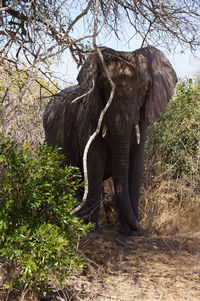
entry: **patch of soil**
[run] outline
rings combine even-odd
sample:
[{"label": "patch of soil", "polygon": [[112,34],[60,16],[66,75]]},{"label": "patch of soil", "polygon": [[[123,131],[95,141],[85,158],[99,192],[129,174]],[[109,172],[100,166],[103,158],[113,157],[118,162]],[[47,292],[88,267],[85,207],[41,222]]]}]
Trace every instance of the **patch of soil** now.
[{"label": "patch of soil", "polygon": [[192,236],[156,237],[157,236],[145,237],[123,237],[110,232],[99,235],[91,234],[81,242],[80,248],[86,257],[88,262],[88,266],[81,275],[77,275],[68,281],[65,289],[75,293],[67,298],[62,300],[94,300],[98,301],[117,300],[125,301],[140,300],[150,301],[159,300],[174,301],[193,300],[200,301],[200,233]]},{"label": "patch of soil", "polygon": [[47,297],[38,299],[31,295],[24,298],[13,294],[8,296],[2,292],[0,294],[0,301],[56,301],[79,301],[83,300],[108,301],[112,300],[125,301],[157,301],[200,301],[200,232],[192,235],[162,236],[126,237],[117,234],[113,232],[107,232],[102,234],[90,234],[85,238],[81,240],[79,248],[81,252],[88,262],[87,266],[81,274],[75,275],[66,281],[65,289],[57,292]]}]

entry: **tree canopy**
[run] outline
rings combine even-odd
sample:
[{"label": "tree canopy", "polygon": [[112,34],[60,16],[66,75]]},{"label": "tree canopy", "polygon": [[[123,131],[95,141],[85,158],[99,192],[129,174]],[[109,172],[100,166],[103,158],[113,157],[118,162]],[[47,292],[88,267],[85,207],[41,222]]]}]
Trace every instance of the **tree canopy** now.
[{"label": "tree canopy", "polygon": [[[112,41],[122,40],[129,44],[139,38],[142,46],[150,45],[166,47],[169,51],[178,46],[194,50],[200,45],[200,0],[170,0],[166,1],[158,0],[47,0],[0,0],[0,66],[4,71],[5,78],[9,78],[8,84],[0,88],[0,113],[7,103],[15,102],[16,98],[22,99],[35,80],[42,77],[52,84],[54,90],[58,88],[57,82],[67,84],[65,79],[61,79],[57,74],[57,70],[50,65],[56,62],[62,57],[69,57],[69,53],[78,66],[82,65],[89,52],[97,45],[106,45],[107,38],[112,36]],[[14,99],[10,97],[9,88],[16,85],[16,79],[13,75],[13,67],[20,78],[22,75],[23,86],[19,84],[19,90]],[[24,82],[24,74],[26,79]]]},{"label": "tree canopy", "polygon": [[[174,45],[188,46],[194,49],[198,47],[200,43],[200,4],[199,0],[175,0],[171,1],[153,0],[79,0],[14,0],[0,0],[0,37],[1,55],[7,56],[12,54],[12,56],[19,59],[26,58],[27,62],[32,64],[38,61],[43,62],[69,48],[77,63],[81,64],[85,54],[91,46],[94,34],[98,35],[102,30],[106,30],[115,35],[117,39],[122,38],[122,27],[129,28],[132,34],[130,38],[134,39],[136,35],[141,37],[143,45],[151,44],[156,45],[160,45],[168,47]],[[94,31],[93,21],[96,9],[97,13],[98,23],[98,29],[96,33]]]}]

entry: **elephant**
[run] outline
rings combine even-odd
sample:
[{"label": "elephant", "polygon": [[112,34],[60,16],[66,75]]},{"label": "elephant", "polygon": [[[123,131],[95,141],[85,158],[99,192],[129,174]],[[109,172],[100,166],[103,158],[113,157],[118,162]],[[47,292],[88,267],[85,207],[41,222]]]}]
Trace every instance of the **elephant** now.
[{"label": "elephant", "polygon": [[[176,73],[164,53],[151,45],[131,52],[118,51],[105,47],[99,47],[103,59],[104,65],[97,51],[92,52],[88,57],[79,72],[77,79],[78,84],[67,88],[55,94],[47,105],[43,118],[43,123],[47,145],[61,147],[64,155],[63,165],[78,166],[83,174],[83,154],[87,141],[96,129],[99,117],[110,96],[111,88],[109,76],[116,86],[112,102],[103,119],[100,131],[89,147],[87,165],[88,173],[88,193],[86,202],[77,214],[88,222],[93,222],[96,226],[96,231],[100,230],[98,224],[100,201],[102,193],[102,182],[112,176],[114,185],[115,197],[120,219],[120,233],[127,235],[141,235],[142,231],[138,219],[138,207],[144,167],[144,153],[147,129],[162,113],[174,92],[177,81]],[[105,72],[106,68],[109,75]]]}]

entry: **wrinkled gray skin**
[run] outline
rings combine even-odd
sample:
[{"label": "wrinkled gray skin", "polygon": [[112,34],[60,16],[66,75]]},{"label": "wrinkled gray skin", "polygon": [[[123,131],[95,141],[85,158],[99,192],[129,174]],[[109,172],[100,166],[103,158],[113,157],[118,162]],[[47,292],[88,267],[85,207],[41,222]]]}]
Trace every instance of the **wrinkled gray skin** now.
[{"label": "wrinkled gray skin", "polygon": [[[121,232],[127,235],[135,235],[140,234],[140,228],[138,222],[138,203],[144,164],[144,149],[147,126],[153,123],[159,116],[172,96],[177,80],[176,73],[163,53],[154,47],[145,47],[132,52],[125,52],[115,51],[109,48],[100,48],[112,79],[116,85],[116,89],[112,103],[103,120],[102,128],[100,133],[93,142],[88,152],[88,165],[89,191],[87,201],[78,214],[87,221],[91,221],[98,225],[99,206],[102,190],[102,182],[109,177],[113,177],[116,198],[121,224]],[[95,131],[100,114],[109,99],[111,88],[97,54],[93,53],[89,56],[78,75],[78,85],[66,89],[55,95],[47,106],[44,115],[44,125],[46,140],[49,145],[62,147],[65,158],[64,164],[78,166],[83,173],[82,159],[85,146],[91,134]],[[140,130],[140,144],[137,143],[135,127],[138,123]],[[73,100],[90,90],[94,83],[93,91],[73,102]]]}]

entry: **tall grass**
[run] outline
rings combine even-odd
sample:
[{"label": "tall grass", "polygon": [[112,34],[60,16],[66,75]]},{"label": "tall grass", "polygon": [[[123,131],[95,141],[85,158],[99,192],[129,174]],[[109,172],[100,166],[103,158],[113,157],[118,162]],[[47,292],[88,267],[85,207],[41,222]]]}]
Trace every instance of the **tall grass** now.
[{"label": "tall grass", "polygon": [[178,85],[176,94],[170,103],[166,111],[162,116],[149,130],[148,139],[146,147],[146,161],[145,184],[143,190],[141,206],[141,213],[142,223],[145,228],[150,229],[150,232],[157,232],[165,234],[180,232],[189,232],[200,231],[200,189],[199,165],[200,151],[200,79],[192,80],[190,79],[183,82]]}]

